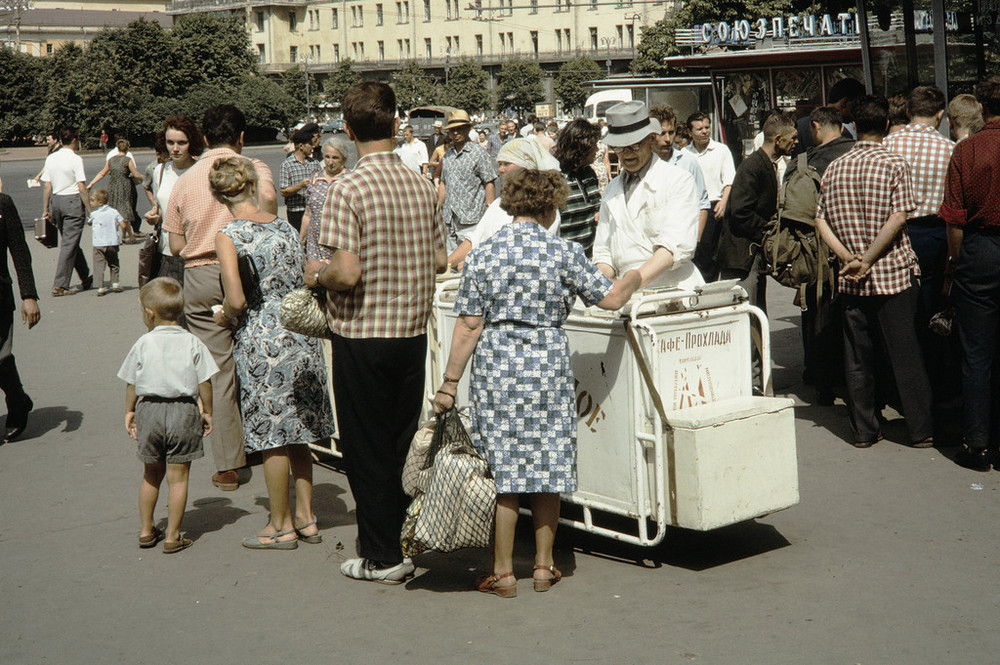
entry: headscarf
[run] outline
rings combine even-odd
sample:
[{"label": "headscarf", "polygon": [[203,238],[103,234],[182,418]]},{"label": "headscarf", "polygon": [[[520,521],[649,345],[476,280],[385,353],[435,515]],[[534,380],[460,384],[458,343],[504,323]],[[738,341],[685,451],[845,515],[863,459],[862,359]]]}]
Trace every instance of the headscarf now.
[{"label": "headscarf", "polygon": [[558,161],[542,147],[538,140],[530,138],[518,138],[510,141],[501,147],[496,158],[498,162],[507,162],[526,169],[544,171],[552,170],[559,171],[560,167]]}]

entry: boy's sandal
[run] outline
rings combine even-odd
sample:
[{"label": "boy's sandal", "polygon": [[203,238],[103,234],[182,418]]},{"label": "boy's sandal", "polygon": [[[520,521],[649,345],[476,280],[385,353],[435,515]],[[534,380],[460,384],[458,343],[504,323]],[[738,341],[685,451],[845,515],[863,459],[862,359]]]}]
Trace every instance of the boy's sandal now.
[{"label": "boy's sandal", "polygon": [[533,571],[544,570],[551,572],[552,577],[544,579],[533,578],[533,583],[534,591],[539,592],[544,592],[549,590],[551,586],[559,582],[562,577],[561,573],[555,566],[535,565]]},{"label": "boy's sandal", "polygon": [[[295,533],[295,528],[271,534],[261,534],[245,538],[242,542],[243,547],[250,549],[267,550],[292,550],[298,547],[298,540],[282,541],[278,540],[279,537],[290,534]],[[269,539],[269,542],[262,542],[261,539]]]},{"label": "boy's sandal", "polygon": [[306,535],[300,532],[304,529],[317,524],[317,520],[315,517],[313,520],[307,523],[294,527],[298,540],[310,544],[318,544],[322,543],[322,537],[319,533],[311,535]]},{"label": "boy's sandal", "polygon": [[[481,592],[496,595],[502,598],[513,598],[517,596],[516,581],[513,570],[499,575],[486,575],[481,577],[476,580],[476,589]],[[500,580],[510,577],[514,582],[504,585],[499,584]]]},{"label": "boy's sandal", "polygon": [[145,549],[154,547],[158,543],[164,538],[164,533],[156,527],[154,525],[153,531],[150,535],[144,536],[140,535],[138,538],[139,547]]},{"label": "boy's sandal", "polygon": [[163,553],[168,554],[176,553],[186,549],[193,545],[193,541],[187,538],[182,537],[179,541],[164,541],[163,546]]}]

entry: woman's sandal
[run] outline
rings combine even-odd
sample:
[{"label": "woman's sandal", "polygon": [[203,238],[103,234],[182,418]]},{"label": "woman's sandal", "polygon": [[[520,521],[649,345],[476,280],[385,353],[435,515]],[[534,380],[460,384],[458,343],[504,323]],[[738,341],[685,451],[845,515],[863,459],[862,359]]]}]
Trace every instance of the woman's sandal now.
[{"label": "woman's sandal", "polygon": [[[298,546],[298,540],[282,541],[277,538],[296,532],[294,528],[292,529],[278,532],[271,534],[260,534],[246,538],[242,542],[243,547],[250,549],[265,550],[295,550]],[[270,539],[270,542],[261,542],[261,538]]]},{"label": "woman's sandal", "polygon": [[552,577],[544,579],[533,578],[533,583],[534,591],[539,592],[544,592],[549,590],[551,586],[559,582],[562,577],[561,573],[555,566],[535,565],[533,571],[544,570],[551,572]]},{"label": "woman's sandal", "polygon": [[[496,595],[502,598],[514,598],[517,594],[516,581],[513,571],[498,575],[486,575],[476,580],[476,589],[481,592]],[[499,584],[500,580],[508,578],[514,579],[513,583],[506,585]]]},{"label": "woman's sandal", "polygon": [[318,544],[322,543],[322,537],[319,533],[311,535],[306,535],[300,532],[304,529],[317,524],[317,520],[315,517],[313,520],[307,523],[294,527],[298,540],[310,544]]},{"label": "woman's sandal", "polygon": [[139,535],[138,539],[139,547],[145,549],[155,547],[160,541],[164,539],[164,534],[161,530],[154,526],[151,534],[146,536]]}]

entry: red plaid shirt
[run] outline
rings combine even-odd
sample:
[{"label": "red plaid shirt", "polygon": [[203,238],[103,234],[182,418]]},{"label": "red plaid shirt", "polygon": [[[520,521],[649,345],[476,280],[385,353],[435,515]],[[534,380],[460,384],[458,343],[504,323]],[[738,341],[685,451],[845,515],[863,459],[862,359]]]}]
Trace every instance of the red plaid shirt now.
[{"label": "red plaid shirt", "polygon": [[334,182],[330,188],[320,218],[319,244],[358,255],[362,277],[354,288],[343,292],[329,292],[327,318],[333,333],[348,338],[408,338],[425,333],[436,283],[435,252],[442,244],[443,233],[437,203],[437,193],[433,184],[404,165],[399,156],[388,151],[362,156],[353,170]]},{"label": "red plaid shirt", "polygon": [[944,197],[945,181],[949,163],[955,143],[941,135],[938,131],[927,125],[911,123],[899,131],[886,137],[883,142],[885,148],[904,157],[910,165],[914,191],[917,207],[908,217],[922,217],[932,215],[937,215]]},{"label": "red plaid shirt", "polygon": [[946,223],[959,226],[1000,228],[1000,120],[992,120],[975,134],[957,144],[949,168],[945,197],[940,212]]},{"label": "red plaid shirt", "polygon": [[[818,216],[824,218],[849,252],[860,255],[869,247],[890,216],[898,212],[910,212],[916,208],[908,163],[900,156],[887,150],[879,143],[859,141],[851,150],[831,163],[824,174],[818,205]],[[866,280],[856,284],[839,277],[838,286],[841,293],[856,295],[893,295],[911,287],[911,275],[920,273],[905,227],[884,255],[873,264]]]}]

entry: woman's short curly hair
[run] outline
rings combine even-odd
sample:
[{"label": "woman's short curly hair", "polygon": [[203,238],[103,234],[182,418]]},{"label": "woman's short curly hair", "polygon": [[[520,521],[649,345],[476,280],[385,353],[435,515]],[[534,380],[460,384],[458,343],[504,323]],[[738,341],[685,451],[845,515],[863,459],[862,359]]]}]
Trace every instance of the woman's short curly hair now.
[{"label": "woman's short curly hair", "polygon": [[570,190],[561,174],[556,171],[542,171],[527,169],[521,169],[509,175],[503,184],[500,207],[511,216],[537,217],[552,209],[558,209],[564,206]]},{"label": "woman's short curly hair", "polygon": [[258,175],[253,164],[249,159],[239,156],[221,157],[215,160],[209,174],[209,184],[215,198],[225,205],[233,205],[246,200],[256,200],[256,192],[254,188],[258,182]]},{"label": "woman's short curly hair", "polygon": [[600,128],[583,118],[578,118],[571,121],[559,132],[557,142],[553,152],[554,157],[559,161],[561,169],[567,173],[574,173],[589,165],[591,155],[601,136]]}]

